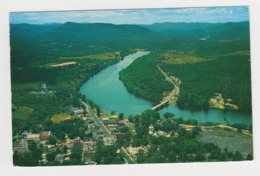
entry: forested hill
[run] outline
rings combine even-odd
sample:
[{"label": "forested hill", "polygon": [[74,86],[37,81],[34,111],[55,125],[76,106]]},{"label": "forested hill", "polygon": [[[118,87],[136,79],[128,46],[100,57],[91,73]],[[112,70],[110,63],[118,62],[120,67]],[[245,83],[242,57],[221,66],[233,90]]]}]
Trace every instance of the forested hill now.
[{"label": "forested hill", "polygon": [[249,39],[249,23],[250,22],[246,21],[245,22],[229,23],[182,23],[184,22],[174,23],[169,22],[161,23],[155,23],[151,25],[140,25],[147,28],[151,30],[165,35],[176,36],[180,36],[199,37],[206,37],[208,36],[215,39],[237,38],[244,39]]},{"label": "forested hill", "polygon": [[[144,25],[142,26],[161,34],[168,39],[161,43],[159,48],[151,54],[135,61],[131,66],[125,69],[120,72],[120,77],[130,91],[142,97],[154,102],[159,102],[162,98],[162,92],[169,89],[166,84],[161,84],[159,79],[155,79],[160,72],[156,72],[156,66],[152,72],[149,68],[158,64],[168,74],[178,77],[182,82],[180,89],[180,95],[177,104],[180,108],[197,109],[206,109],[210,106],[209,101],[216,93],[221,93],[225,99],[232,100],[234,104],[238,105],[240,110],[251,111],[251,91],[250,68],[250,51],[249,22],[239,22],[237,23],[158,23],[151,25]],[[158,86],[154,89],[154,85],[164,85]],[[144,81],[146,88],[143,88]],[[160,91],[153,91],[158,89]]]},{"label": "forested hill", "polygon": [[[76,23],[69,22],[59,25],[41,25],[19,24],[10,24],[10,35],[12,62],[12,66],[32,63],[36,61],[56,58],[62,56],[79,56],[89,54],[94,54],[108,52],[120,51],[123,57],[125,51],[131,48],[142,48],[150,50],[154,49],[160,42],[158,41],[163,40],[159,34],[146,28],[135,25],[119,25],[99,23]],[[19,59],[17,58],[15,53],[19,53]],[[29,55],[33,53],[33,58]]]},{"label": "forested hill", "polygon": [[53,30],[60,26],[62,24],[57,23],[43,24],[38,25],[36,24],[28,24],[25,23],[21,24],[10,24],[10,35],[13,36],[33,36],[38,35],[42,33],[48,32]]},{"label": "forested hill", "polygon": [[54,30],[46,33],[40,34],[39,36],[43,42],[61,42],[72,43],[75,45],[84,43],[84,45],[94,45],[98,47],[103,46],[106,48],[111,48],[111,45],[113,45],[113,49],[118,49],[136,47],[147,47],[154,46],[159,39],[160,39],[160,35],[155,32],[143,27],[135,25],[118,25],[102,23],[79,23],[67,22],[60,26]]},{"label": "forested hill", "polygon": [[69,40],[80,40],[84,39],[89,41],[114,41],[119,39],[128,40],[132,38],[143,37],[149,36],[150,37],[151,37],[157,34],[156,33],[146,28],[134,25],[117,25],[105,23],[79,23],[67,22],[52,32],[48,33],[52,36],[59,37],[67,37],[64,39]]}]

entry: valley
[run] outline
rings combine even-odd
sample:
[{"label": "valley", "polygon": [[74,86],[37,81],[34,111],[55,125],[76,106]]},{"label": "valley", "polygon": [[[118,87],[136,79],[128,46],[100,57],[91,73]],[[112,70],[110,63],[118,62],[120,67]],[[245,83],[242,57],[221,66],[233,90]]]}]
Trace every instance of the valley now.
[{"label": "valley", "polygon": [[[244,132],[251,135],[242,136],[248,141],[252,141],[252,120],[249,29],[249,22],[225,23],[157,23],[150,25],[139,25],[99,23],[83,23],[68,22],[46,25],[18,24],[10,24],[11,66],[12,100],[12,122],[14,151],[14,164],[21,166],[77,165],[96,164],[151,163],[252,160],[252,142],[239,151],[230,146],[230,151],[224,150],[223,143],[218,137],[227,135],[236,136],[217,126],[221,124],[232,126],[241,137]],[[211,105],[210,101],[214,96],[221,94],[221,99],[215,97],[215,101],[226,106],[227,110],[211,109],[219,107]],[[160,108],[151,108],[165,101],[176,104]],[[204,129],[214,129],[214,133],[207,136]],[[184,128],[188,125],[194,125],[192,129]],[[232,140],[228,137],[225,141]]]}]

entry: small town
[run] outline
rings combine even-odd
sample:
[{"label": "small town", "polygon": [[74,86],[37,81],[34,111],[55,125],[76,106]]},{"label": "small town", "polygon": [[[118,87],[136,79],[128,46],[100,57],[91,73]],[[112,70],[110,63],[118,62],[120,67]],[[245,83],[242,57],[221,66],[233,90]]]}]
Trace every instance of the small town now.
[{"label": "small town", "polygon": [[[45,166],[52,165],[73,165],[77,164],[84,165],[109,164],[131,164],[140,162],[140,154],[147,154],[153,149],[154,144],[147,142],[150,140],[156,140],[168,138],[176,140],[182,136],[187,136],[192,139],[200,133],[211,133],[215,128],[227,130],[238,134],[239,129],[223,125],[215,126],[199,126],[196,120],[189,120],[185,122],[181,118],[173,120],[174,114],[170,113],[165,113],[163,118],[160,119],[157,112],[152,110],[148,110],[143,113],[143,120],[141,120],[139,115],[127,117],[122,113],[118,115],[112,114],[106,114],[102,112],[98,112],[97,108],[93,107],[81,100],[82,108],[74,108],[71,116],[58,123],[63,123],[67,121],[75,120],[83,126],[85,130],[83,135],[72,138],[67,133],[63,139],[58,138],[50,131],[40,131],[39,133],[35,133],[26,131],[13,137],[14,145],[13,152],[20,154],[29,153],[33,150],[41,150],[41,155],[39,158],[37,165]],[[104,158],[104,151],[99,150],[104,150],[116,158]],[[244,135],[250,136],[252,134],[247,130],[239,131]],[[251,155],[247,152],[240,154],[236,154],[241,158]],[[210,154],[208,153],[203,155],[202,160],[210,159]],[[191,158],[195,156],[195,160],[197,154],[186,154]],[[175,156],[175,161],[177,161],[182,156]],[[145,113],[149,116],[148,119],[145,119]],[[140,123],[143,123],[142,129],[140,129]],[[155,150],[160,150],[161,145]],[[148,125],[144,123],[150,123]]]},{"label": "small town", "polygon": [[[15,135],[13,138],[17,145],[13,148],[14,152],[22,153],[29,152],[29,144],[33,142],[37,143],[37,147],[41,146],[44,150],[38,164],[43,165],[47,163],[49,158],[48,155],[55,152],[55,153],[61,149],[64,151],[55,155],[53,159],[61,164],[65,161],[69,161],[71,156],[73,147],[80,144],[82,153],[80,160],[83,161],[85,165],[92,164],[96,164],[94,154],[96,150],[98,142],[103,142],[104,146],[111,146],[115,144],[117,139],[122,139],[126,138],[126,133],[120,131],[125,128],[133,128],[134,124],[129,122],[128,118],[120,117],[116,115],[110,115],[108,116],[102,113],[99,117],[95,114],[87,104],[83,102],[86,107],[86,111],[82,108],[74,110],[72,117],[67,118],[67,120],[75,119],[79,120],[83,123],[87,130],[84,132],[86,137],[82,138],[78,137],[72,139],[66,134],[64,139],[58,139],[53,135],[51,131],[40,131],[39,133],[35,133],[24,131],[23,133]],[[125,163],[132,162],[134,161],[132,157],[133,157],[137,154],[139,149],[145,149],[145,147],[141,147],[135,148],[131,146],[127,148],[119,148],[117,153],[123,152],[124,155],[128,155],[128,157],[125,161]],[[131,133],[136,133],[132,129]]]}]

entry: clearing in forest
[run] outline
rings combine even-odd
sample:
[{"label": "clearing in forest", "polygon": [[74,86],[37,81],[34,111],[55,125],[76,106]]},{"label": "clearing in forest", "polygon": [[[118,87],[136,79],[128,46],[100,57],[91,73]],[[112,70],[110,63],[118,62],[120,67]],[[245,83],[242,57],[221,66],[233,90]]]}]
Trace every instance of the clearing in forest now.
[{"label": "clearing in forest", "polygon": [[61,114],[56,114],[51,117],[51,121],[55,123],[59,123],[59,122],[71,119],[71,115],[68,113],[59,113]]},{"label": "clearing in forest", "polygon": [[117,58],[120,54],[119,52],[109,52],[107,53],[91,54],[91,55],[75,56],[60,57],[59,59],[71,59],[69,60],[74,59],[89,59],[104,60],[109,60]]},{"label": "clearing in forest", "polygon": [[60,67],[64,66],[73,65],[77,64],[77,62],[72,62],[74,61],[70,62],[66,62],[57,64],[53,64],[49,66],[56,67]]}]

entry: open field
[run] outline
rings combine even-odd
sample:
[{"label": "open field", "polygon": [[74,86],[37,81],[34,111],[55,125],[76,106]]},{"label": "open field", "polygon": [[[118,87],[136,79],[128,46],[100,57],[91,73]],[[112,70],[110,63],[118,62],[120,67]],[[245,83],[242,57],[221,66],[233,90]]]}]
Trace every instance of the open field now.
[{"label": "open field", "polygon": [[66,62],[57,64],[52,64],[49,66],[56,67],[60,67],[64,66],[73,65],[77,64],[77,62]]},{"label": "open field", "polygon": [[160,56],[164,57],[164,58],[163,62],[167,64],[185,64],[189,63],[190,64],[200,62],[207,61],[207,59],[202,58],[194,56],[194,55],[187,54],[183,54],[179,53],[174,50],[170,50],[164,53],[161,53]]},{"label": "open field", "polygon": [[236,58],[237,56],[237,58],[241,57],[250,58],[250,50],[240,50],[232,52],[222,55],[218,56],[220,57],[224,57],[222,58],[231,57]]},{"label": "open field", "polygon": [[67,59],[65,60],[70,59],[92,59],[103,60],[107,60],[116,59],[114,58],[118,57],[118,53],[117,52],[113,53],[111,52],[106,53],[94,54],[90,55],[76,56],[62,57],[58,58],[61,59]]},{"label": "open field", "polygon": [[16,109],[17,110],[13,112],[13,118],[17,118],[22,119],[28,118],[28,117],[33,111],[33,109],[32,108],[23,106],[24,107],[18,107],[20,108]]},{"label": "open field", "polygon": [[55,123],[59,123],[59,122],[71,119],[71,117],[69,113],[59,113],[61,114],[56,114],[51,117],[51,121]]}]

